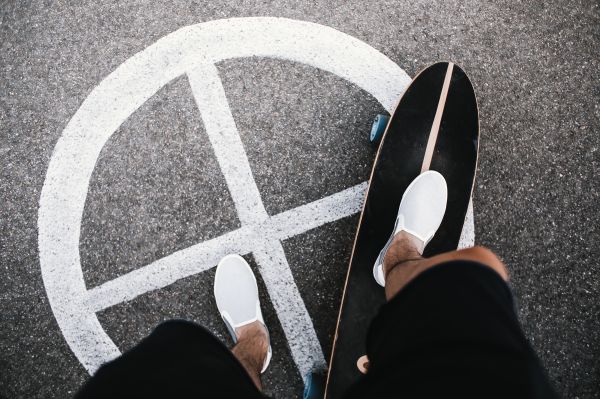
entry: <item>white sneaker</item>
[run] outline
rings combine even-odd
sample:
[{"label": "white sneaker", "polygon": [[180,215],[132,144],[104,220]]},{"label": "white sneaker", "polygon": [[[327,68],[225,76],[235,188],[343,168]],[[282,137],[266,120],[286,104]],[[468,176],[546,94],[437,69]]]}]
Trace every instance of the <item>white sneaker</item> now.
[{"label": "white sneaker", "polygon": [[[261,311],[257,285],[255,277],[247,262],[240,255],[232,254],[224,257],[219,263],[217,267],[214,284],[214,293],[218,309],[225,324],[233,339],[234,343],[237,343],[236,329],[243,326],[254,322],[258,320],[264,326],[268,333]],[[270,342],[267,355],[261,373],[265,371],[268,366],[271,359],[272,353]]]},{"label": "white sneaker", "polygon": [[421,242],[418,250],[421,255],[426,246],[430,242],[441,223],[446,209],[447,199],[447,187],[445,179],[439,172],[429,170],[423,173],[414,179],[403,194],[393,232],[377,258],[373,270],[374,277],[379,285],[385,286],[385,278],[383,270],[383,261],[395,235],[401,231],[405,231],[416,237]]}]

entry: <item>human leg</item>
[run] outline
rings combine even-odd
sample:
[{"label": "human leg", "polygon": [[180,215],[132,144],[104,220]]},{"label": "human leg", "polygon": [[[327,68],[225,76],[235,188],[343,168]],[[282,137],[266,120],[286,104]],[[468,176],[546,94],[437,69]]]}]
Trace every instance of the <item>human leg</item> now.
[{"label": "human leg", "polygon": [[370,326],[366,344],[366,351],[369,361],[368,372],[361,381],[348,392],[348,398],[428,397],[499,398],[513,397],[532,398],[556,398],[555,394],[536,355],[524,335],[516,314],[511,292],[500,274],[488,266],[474,261],[452,260],[426,269],[411,280],[381,308]]},{"label": "human leg", "polygon": [[382,307],[370,326],[366,345],[369,362],[367,375],[349,391],[347,397],[492,397],[555,398],[555,394],[534,352],[523,333],[516,315],[511,292],[506,283],[509,274],[501,261],[490,251],[481,247],[449,252],[428,258],[422,256],[423,251],[439,226],[445,209],[445,185],[435,173],[426,178],[418,178],[403,197],[393,234],[375,262],[374,275],[377,282],[384,286],[388,302]]},{"label": "human leg", "polygon": [[217,267],[214,286],[214,293],[219,311],[235,343],[232,352],[244,367],[257,387],[261,390],[260,374],[265,371],[269,363],[271,354],[268,331],[264,323],[260,306],[257,283],[253,273],[249,266],[241,256],[233,254],[223,258]]},{"label": "human leg", "polygon": [[260,378],[261,370],[263,369],[269,347],[269,339],[267,330],[260,322],[256,321],[252,323],[241,327],[236,330],[237,336],[237,344],[232,348],[232,352],[242,365],[258,389],[261,390],[262,386]]},{"label": "human leg", "polygon": [[458,260],[473,261],[491,268],[495,271],[506,281],[508,281],[508,274],[507,269],[494,253],[486,248],[480,246],[444,253],[428,258],[424,258],[418,250],[418,239],[409,233],[402,231],[395,235],[384,259],[383,267],[385,278],[385,287],[386,299],[390,299],[412,280],[421,273],[437,265],[452,261]]},{"label": "human leg", "polygon": [[215,280],[215,294],[219,311],[232,335],[235,345],[231,351],[207,330],[197,324],[181,320],[174,320],[163,323],[137,345],[115,360],[104,365],[86,383],[77,394],[77,398],[136,397],[153,398],[175,397],[246,398],[265,398],[261,393],[260,373],[266,369],[270,356],[269,336],[260,312],[256,283],[251,271],[240,256],[228,256],[220,262]]},{"label": "human leg", "polygon": [[237,397],[252,398],[264,398],[245,369],[227,347],[211,333],[200,325],[184,320],[171,320],[158,325],[151,334],[118,358],[102,366],[84,385],[76,395],[76,399],[107,398],[143,398],[192,397],[227,398]]}]

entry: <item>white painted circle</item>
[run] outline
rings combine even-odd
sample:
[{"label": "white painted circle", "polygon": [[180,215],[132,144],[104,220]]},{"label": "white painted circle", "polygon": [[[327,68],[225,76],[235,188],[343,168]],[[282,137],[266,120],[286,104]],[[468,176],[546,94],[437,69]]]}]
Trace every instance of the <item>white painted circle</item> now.
[{"label": "white painted circle", "polygon": [[[287,338],[294,359],[302,375],[325,362],[311,321],[296,288],[281,245],[282,240],[359,211],[366,187],[363,183],[333,195],[274,216],[266,215],[224,95],[215,64],[226,59],[260,56],[295,61],[328,71],[360,87],[379,101],[390,112],[411,79],[403,70],[379,51],[352,37],[331,28],[312,23],[281,18],[259,17],[217,20],[182,28],[166,36],[126,61],[94,88],[67,125],[55,147],[41,194],[38,218],[38,243],[42,276],[52,310],[68,345],[85,368],[92,373],[103,363],[119,355],[119,350],[98,321],[96,312],[214,266],[220,257],[228,253],[254,254]],[[180,251],[92,289],[86,289],[80,262],[79,243],[81,222],[90,179],[101,150],[109,138],[134,111],[166,84],[182,74],[187,74],[207,131],[235,202],[242,227],[224,235]],[[460,246],[472,245],[474,241],[472,210],[470,206]],[[277,287],[292,287],[281,291]]]}]

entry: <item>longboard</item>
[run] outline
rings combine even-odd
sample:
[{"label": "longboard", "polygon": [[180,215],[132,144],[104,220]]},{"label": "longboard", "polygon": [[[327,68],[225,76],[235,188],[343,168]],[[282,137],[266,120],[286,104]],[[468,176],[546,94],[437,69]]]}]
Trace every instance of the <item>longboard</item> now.
[{"label": "longboard", "polygon": [[478,152],[479,126],[477,102],[472,84],[463,70],[453,63],[439,62],[421,71],[413,80],[401,98],[391,118],[379,117],[374,124],[371,139],[377,139],[382,132],[381,142],[374,163],[365,200],[359,222],[345,284],[327,377],[325,391],[325,398],[335,399],[340,397],[362,376],[357,363],[366,352],[365,342],[369,324],[385,300],[384,291],[374,280],[372,271],[375,260],[391,234],[402,195],[413,179],[425,170],[436,170],[446,178],[448,189],[447,209],[440,227],[426,248],[424,256],[429,256],[457,249],[474,183]]}]

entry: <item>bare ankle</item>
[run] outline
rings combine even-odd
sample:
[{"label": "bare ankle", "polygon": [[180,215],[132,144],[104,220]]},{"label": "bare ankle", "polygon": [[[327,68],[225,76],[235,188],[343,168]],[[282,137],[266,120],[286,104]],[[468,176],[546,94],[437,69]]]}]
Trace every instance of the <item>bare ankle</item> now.
[{"label": "bare ankle", "polygon": [[238,339],[238,342],[248,339],[263,341],[268,345],[268,334],[265,326],[258,320],[243,326],[236,329],[236,335]]},{"label": "bare ankle", "polygon": [[419,261],[423,259],[421,254],[422,248],[421,249],[422,243],[417,238],[406,232],[402,231],[394,236],[392,243],[389,248],[384,259],[383,264],[384,275],[387,275],[393,268],[410,262]]},{"label": "bare ankle", "polygon": [[259,321],[254,322],[236,329],[236,334],[238,338],[237,346],[245,348],[252,348],[252,355],[257,358],[259,358],[259,370],[261,369],[267,354],[269,346],[269,337],[265,326]]},{"label": "bare ankle", "polygon": [[269,345],[269,337],[265,326],[258,321],[254,322],[236,329],[237,343],[232,350],[233,354],[242,364],[259,390],[261,389],[260,374],[267,356]]}]

